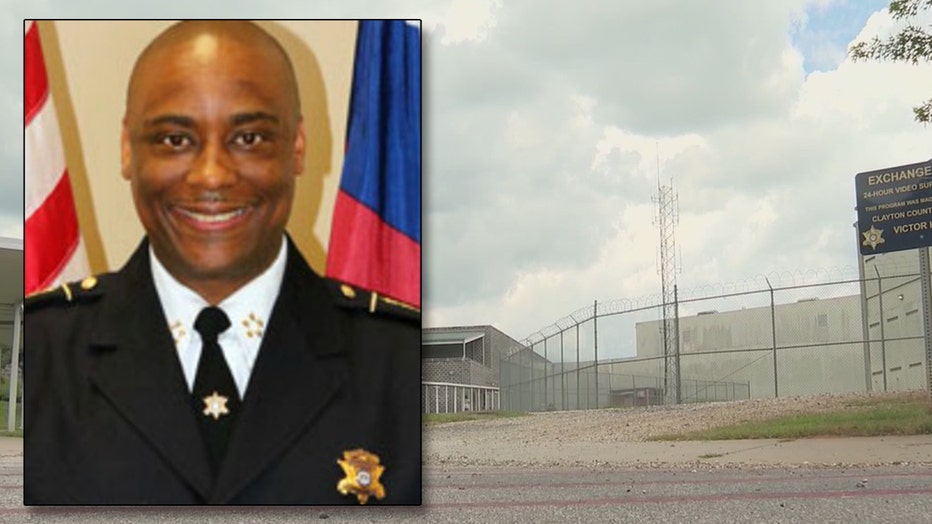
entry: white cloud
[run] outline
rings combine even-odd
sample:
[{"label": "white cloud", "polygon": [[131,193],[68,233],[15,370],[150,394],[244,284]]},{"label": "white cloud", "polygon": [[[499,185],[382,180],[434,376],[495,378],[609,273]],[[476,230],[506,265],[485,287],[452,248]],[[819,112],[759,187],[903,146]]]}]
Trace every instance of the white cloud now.
[{"label": "white cloud", "polygon": [[441,11],[436,18],[428,16],[427,23],[436,28],[444,35],[439,43],[445,45],[456,44],[466,42],[477,43],[485,39],[490,31],[495,25],[495,10],[502,8],[502,0],[453,0],[444,7],[440,7]]},{"label": "white cloud", "polygon": [[[494,324],[518,339],[593,301],[656,295],[661,291],[657,269],[658,234],[652,223],[659,141],[662,180],[675,179],[680,208],[677,242],[683,264],[678,280],[683,290],[739,280],[756,281],[758,275],[854,265],[854,173],[932,158],[932,129],[913,123],[910,107],[929,97],[930,66],[841,62],[836,69],[805,75],[802,56],[791,40],[793,28],[805,28],[807,8],[834,9],[832,0],[591,2],[409,0],[392,4],[370,1],[333,3],[279,2],[257,14],[255,5],[234,1],[221,4],[168,2],[180,16],[209,16],[220,4],[232,16],[346,16],[423,18],[425,31],[425,229],[425,325]],[[152,8],[99,0],[78,5],[48,0],[33,9],[36,16],[149,16],[164,12],[165,3]],[[858,39],[887,34],[897,27],[884,12],[870,16]],[[11,74],[0,87],[9,96],[20,97],[21,81]],[[12,118],[4,130],[9,145],[21,141],[21,126]],[[19,45],[19,25],[10,20],[4,42],[13,50]],[[14,52],[5,58],[8,71],[21,71],[21,57]],[[19,17],[23,8],[9,4],[8,16]],[[20,165],[4,150],[7,165]]]},{"label": "white cloud", "polygon": [[[437,230],[442,239],[428,244],[429,264],[441,280],[426,297],[428,325],[491,323],[520,338],[593,301],[658,294],[657,257],[659,235],[652,222],[659,142],[662,182],[674,178],[679,196],[680,219],[676,239],[683,271],[677,277],[682,289],[743,280],[763,284],[763,275],[829,274],[828,269],[855,266],[854,175],[858,172],[932,157],[930,130],[913,122],[910,107],[928,96],[930,66],[842,62],[836,69],[804,76],[801,56],[787,37],[801,4],[786,2],[761,11],[744,12],[732,5],[695,14],[696,29],[662,33],[668,41],[651,41],[651,34],[668,25],[643,23],[652,7],[615,4],[616,14],[550,12],[531,17],[539,31],[512,25],[527,12],[504,5],[496,28],[477,49],[487,48],[487,54],[459,54],[461,71],[504,70],[502,64],[524,66],[520,80],[468,77],[485,90],[459,89],[454,111],[430,115],[442,122],[458,114],[483,115],[457,127],[458,140],[447,149],[444,127],[434,140],[446,154],[433,160],[440,183],[460,184],[446,170],[466,175],[475,189],[509,188],[508,197],[478,190],[474,207],[447,214],[433,208],[426,218],[445,216]],[[860,38],[893,30],[886,14],[872,16]],[[444,237],[445,223],[461,229],[486,222],[482,234]],[[451,259],[476,254],[461,272],[446,273]],[[525,222],[505,213],[505,207],[536,218]],[[484,222],[486,216],[511,218]]]}]

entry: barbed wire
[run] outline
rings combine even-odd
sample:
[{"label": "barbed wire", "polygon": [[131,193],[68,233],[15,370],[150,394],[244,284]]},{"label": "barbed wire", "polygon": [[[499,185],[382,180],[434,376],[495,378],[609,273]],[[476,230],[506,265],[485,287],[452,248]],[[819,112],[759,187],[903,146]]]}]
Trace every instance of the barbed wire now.
[{"label": "barbed wire", "polygon": [[[747,294],[759,292],[780,291],[806,286],[826,286],[850,283],[860,278],[857,268],[852,266],[831,266],[833,267],[802,270],[775,271],[750,277],[722,283],[705,283],[689,288],[678,288],[678,301],[723,298],[732,295]],[[546,339],[575,327],[595,317],[607,316],[654,308],[659,308],[663,306],[662,294],[652,294],[634,298],[619,298],[597,303],[597,312],[595,304],[584,306],[530,334],[521,341],[525,348],[516,348],[507,358],[524,349],[530,348]],[[864,280],[871,280],[871,276],[866,276]]]}]

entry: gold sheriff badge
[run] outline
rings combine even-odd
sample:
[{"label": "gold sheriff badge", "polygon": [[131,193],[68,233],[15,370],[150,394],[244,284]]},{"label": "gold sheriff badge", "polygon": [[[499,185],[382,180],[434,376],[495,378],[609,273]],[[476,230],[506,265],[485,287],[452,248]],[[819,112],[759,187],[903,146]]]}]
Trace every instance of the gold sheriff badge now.
[{"label": "gold sheriff badge", "polygon": [[336,460],[347,476],[338,482],[337,489],[343,495],[352,494],[356,496],[360,504],[366,504],[370,496],[374,496],[381,501],[385,496],[385,487],[379,483],[379,479],[385,468],[381,464],[378,456],[362,449],[343,451],[343,459]]}]

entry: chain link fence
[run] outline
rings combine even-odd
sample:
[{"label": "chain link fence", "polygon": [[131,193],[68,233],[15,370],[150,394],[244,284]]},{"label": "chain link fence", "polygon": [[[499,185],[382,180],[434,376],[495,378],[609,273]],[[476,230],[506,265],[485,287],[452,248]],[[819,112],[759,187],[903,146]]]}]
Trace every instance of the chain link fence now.
[{"label": "chain link fence", "polygon": [[[874,265],[873,274],[860,278],[774,287],[769,277],[713,290],[708,287],[676,297],[674,322],[663,322],[660,300],[594,302],[525,339],[521,349],[501,357],[501,409],[527,411],[579,409],[716,401],[830,393],[918,389],[925,388],[925,346],[919,273],[884,275]],[[672,337],[673,345],[667,346],[663,337]],[[665,355],[664,347],[676,348]],[[664,326],[676,326],[665,333]]]}]

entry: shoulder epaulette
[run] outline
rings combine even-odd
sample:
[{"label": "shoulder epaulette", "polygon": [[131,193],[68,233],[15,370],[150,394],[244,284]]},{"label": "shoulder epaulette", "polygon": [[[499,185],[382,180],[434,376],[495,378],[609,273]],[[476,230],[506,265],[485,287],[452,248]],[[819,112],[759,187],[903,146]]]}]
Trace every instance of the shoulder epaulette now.
[{"label": "shoulder epaulette", "polygon": [[326,279],[334,293],[338,304],[344,307],[355,309],[366,309],[370,314],[389,316],[419,322],[421,318],[420,309],[408,304],[372,291],[367,290],[334,280]]},{"label": "shoulder epaulette", "polygon": [[98,277],[91,276],[82,280],[63,284],[57,287],[31,294],[25,297],[24,302],[24,310],[27,311],[43,306],[59,304],[80,303],[95,299],[101,295],[101,291],[98,285]]}]

